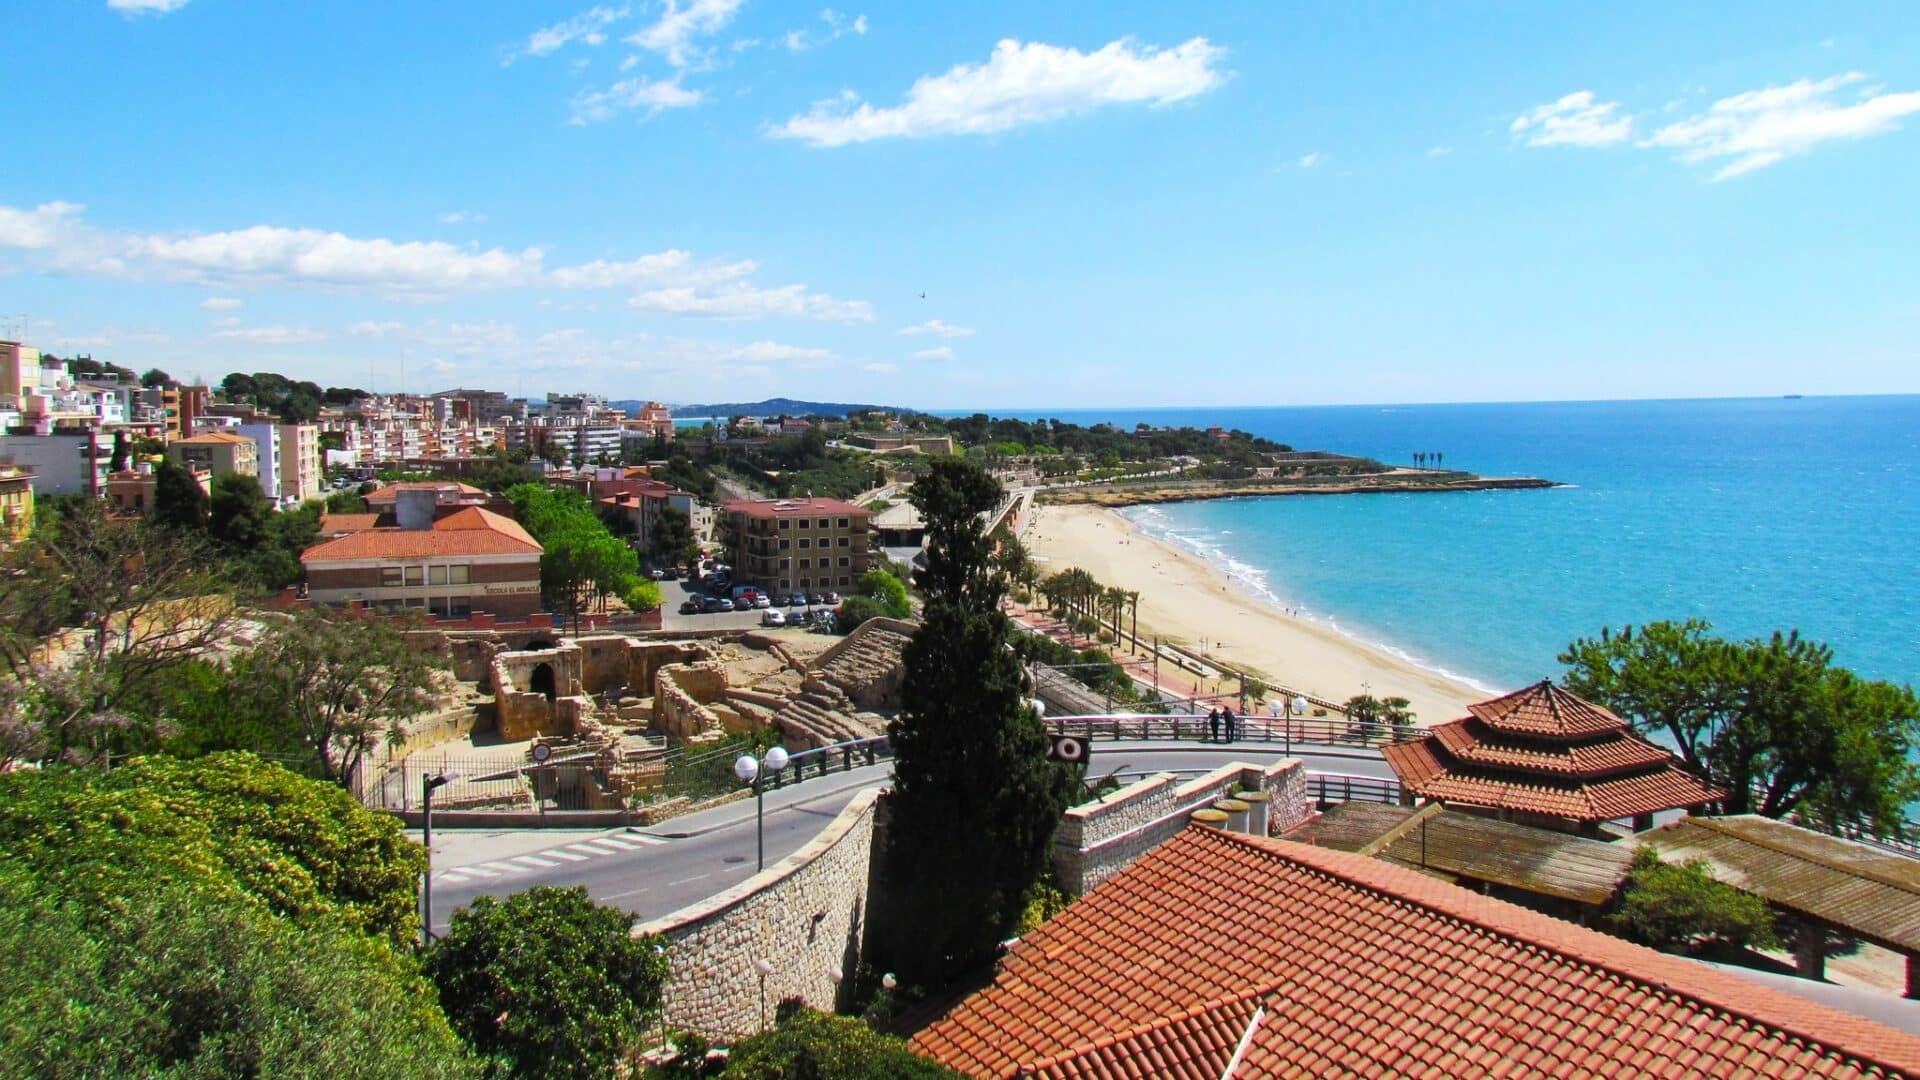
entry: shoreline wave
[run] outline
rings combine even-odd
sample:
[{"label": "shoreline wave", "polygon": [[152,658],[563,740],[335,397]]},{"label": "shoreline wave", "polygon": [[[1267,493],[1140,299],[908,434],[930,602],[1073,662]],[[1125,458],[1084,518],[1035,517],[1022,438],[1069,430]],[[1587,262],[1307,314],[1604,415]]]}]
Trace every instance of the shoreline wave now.
[{"label": "shoreline wave", "polygon": [[[1298,603],[1285,603],[1271,585],[1272,571],[1246,562],[1206,539],[1211,533],[1184,532],[1176,529],[1157,505],[1142,505],[1112,509],[1147,536],[1165,542],[1199,557],[1232,580],[1251,588],[1255,600],[1290,617],[1321,625],[1348,639],[1385,653],[1422,671],[1469,686],[1492,697],[1507,691],[1481,679],[1453,670],[1412,653],[1390,642],[1362,635],[1341,625],[1333,612],[1318,613]],[[1224,530],[1218,535],[1231,535],[1231,530]]]}]

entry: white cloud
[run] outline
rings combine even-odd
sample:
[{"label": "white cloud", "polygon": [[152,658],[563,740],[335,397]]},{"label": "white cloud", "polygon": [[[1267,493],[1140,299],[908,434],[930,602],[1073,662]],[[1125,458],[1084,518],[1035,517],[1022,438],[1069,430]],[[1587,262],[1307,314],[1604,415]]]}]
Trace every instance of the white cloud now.
[{"label": "white cloud", "polygon": [[546,56],[575,41],[591,46],[602,45],[606,39],[604,31],[611,24],[630,15],[630,7],[624,5],[618,8],[596,6],[563,21],[533,32],[524,46],[508,50],[502,62],[509,65],[524,55]]},{"label": "white cloud", "polygon": [[456,369],[457,364],[437,357],[429,360],[426,366],[432,371],[439,374],[446,374]]},{"label": "white cloud", "polygon": [[1514,119],[1509,129],[1514,137],[1533,147],[1560,145],[1597,147],[1620,144],[1632,138],[1634,118],[1630,115],[1616,115],[1618,102],[1596,102],[1594,92],[1583,90],[1566,95],[1554,102],[1538,106]]},{"label": "white cloud", "polygon": [[921,77],[910,89],[902,105],[878,109],[849,92],[769,130],[774,137],[799,139],[817,147],[832,147],[884,138],[993,133],[1081,114],[1112,104],[1168,105],[1205,93],[1221,84],[1227,75],[1219,66],[1225,51],[1198,37],[1169,49],[1136,46],[1131,39],[1117,40],[1090,54],[1048,44],[1001,40],[986,65],[961,64],[940,75]]},{"label": "white cloud", "polygon": [[215,339],[237,341],[245,344],[259,346],[289,346],[314,343],[325,340],[325,335],[306,327],[275,326],[234,328],[215,331],[211,336]]},{"label": "white cloud", "polygon": [[1313,168],[1325,162],[1325,157],[1320,151],[1313,151],[1302,156],[1298,162],[1299,167],[1305,169]]},{"label": "white cloud", "polygon": [[163,15],[184,7],[189,0],[107,0],[107,7],[128,16],[152,15]]},{"label": "white cloud", "polygon": [[[827,25],[823,40],[830,42],[850,33],[858,36],[865,35],[868,27],[864,13],[850,20],[842,13],[828,7],[820,13],[820,20]],[[812,34],[806,27],[789,31],[782,37],[781,44],[791,52],[802,52],[816,44]],[[736,51],[742,46],[735,42]]]},{"label": "white cloud", "polygon": [[819,361],[831,359],[832,354],[828,349],[796,346],[767,341],[758,341],[734,350],[729,354],[731,358],[762,362],[786,360]]},{"label": "white cloud", "polygon": [[641,76],[620,81],[601,91],[580,91],[571,101],[572,114],[569,123],[579,125],[608,120],[625,111],[643,108],[648,118],[663,110],[696,106],[702,99],[702,92],[681,87],[678,77],[656,80]]},{"label": "white cloud", "polygon": [[897,371],[897,365],[889,362],[875,362],[864,365],[863,370],[874,373],[885,374]]},{"label": "white cloud", "polygon": [[695,45],[697,39],[717,33],[728,24],[741,7],[743,0],[687,0],[664,0],[664,10],[657,21],[623,40],[631,45],[662,55],[676,68],[688,67],[705,58]]},{"label": "white cloud", "polygon": [[920,324],[899,329],[898,334],[909,336],[927,334],[948,338],[962,338],[972,336],[975,331],[971,328],[950,325],[937,317]]},{"label": "white cloud", "polygon": [[487,219],[487,215],[465,210],[456,210],[439,213],[436,218],[442,223],[450,225],[466,223],[484,223]]},{"label": "white cloud", "polygon": [[[337,232],[264,226],[212,233],[137,234],[93,228],[82,220],[82,206],[54,201],[28,211],[0,205],[0,247],[29,251],[46,270],[132,280],[152,279],[210,285],[308,287],[377,294],[404,300],[431,300],[455,293],[514,288],[629,291],[632,308],[665,313],[743,319],[787,317],[832,321],[872,321],[872,306],[863,300],[841,300],[798,284],[762,288],[752,280],[758,266],[752,259],[703,260],[676,248],[623,260],[606,259],[548,268],[541,247],[515,251],[431,242],[351,237]],[[239,307],[239,299],[214,297],[202,302],[209,311]]]},{"label": "white cloud", "polygon": [[863,14],[859,14],[855,19],[851,25],[851,29],[854,34],[863,36],[867,33],[868,27],[867,17]]},{"label": "white cloud", "polygon": [[1824,141],[1863,138],[1898,130],[1902,118],[1920,111],[1920,91],[1885,93],[1878,87],[1866,88],[1853,103],[1839,104],[1831,99],[1837,89],[1864,81],[1865,76],[1856,72],[1817,81],[1802,79],[1788,85],[1751,91],[1720,99],[1698,115],[1661,127],[1640,143],[1643,147],[1676,149],[1682,161],[1693,164],[1728,158],[1712,178],[1721,181],[1806,153]]},{"label": "white cloud", "polygon": [[873,321],[872,306],[864,301],[840,301],[827,294],[808,292],[803,284],[762,289],[743,282],[736,282],[714,289],[680,286],[638,292],[627,302],[634,309],[667,314],[707,316],[726,319],[803,318],[827,321]]},{"label": "white cloud", "polygon": [[1430,158],[1438,158],[1452,153],[1454,149],[1450,146],[1444,145],[1437,145],[1429,149],[1426,156]]},{"label": "white cloud", "polygon": [[804,30],[797,29],[787,32],[782,39],[782,46],[792,52],[801,52],[810,47],[810,41],[807,34]]},{"label": "white cloud", "polygon": [[938,360],[952,360],[955,356],[954,350],[949,346],[941,346],[917,351],[913,355],[915,359]]},{"label": "white cloud", "polygon": [[223,311],[236,310],[243,306],[243,302],[240,298],[213,296],[203,300],[200,305],[203,309],[211,311]]}]

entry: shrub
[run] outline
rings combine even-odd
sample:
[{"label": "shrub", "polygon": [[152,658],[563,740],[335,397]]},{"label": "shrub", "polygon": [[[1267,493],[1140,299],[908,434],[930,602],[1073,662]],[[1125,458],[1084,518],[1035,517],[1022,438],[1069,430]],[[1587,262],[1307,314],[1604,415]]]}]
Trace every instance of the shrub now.
[{"label": "shrub", "polygon": [[733,1046],[723,1077],[744,1080],[932,1080],[961,1075],[913,1054],[900,1039],[878,1033],[861,1020],[824,1014],[810,1009],[801,1009],[775,1028]]},{"label": "shrub", "polygon": [[491,1058],[493,1075],[536,1078],[594,1078],[615,1076],[630,1046],[659,1007],[668,969],[664,943],[656,938],[635,939],[630,933],[633,915],[592,902],[583,888],[537,887],[503,900],[484,896],[454,915],[447,934],[430,948],[425,963],[450,1023],[477,1051]]},{"label": "shrub", "polygon": [[1606,917],[1606,925],[1621,936],[1658,948],[1715,943],[1736,947],[1775,948],[1779,943],[1772,913],[1764,900],[1713,879],[1705,862],[1697,859],[1678,864],[1662,863],[1656,850],[1649,845],[1635,853],[1620,910]]}]

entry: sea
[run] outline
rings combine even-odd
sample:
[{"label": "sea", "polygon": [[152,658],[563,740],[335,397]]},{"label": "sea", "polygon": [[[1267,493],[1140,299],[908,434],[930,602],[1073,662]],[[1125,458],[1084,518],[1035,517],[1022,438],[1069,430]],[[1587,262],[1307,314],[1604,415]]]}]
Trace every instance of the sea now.
[{"label": "sea", "polygon": [[1867,677],[1920,685],[1920,396],[1792,398],[1318,407],[988,410],[1029,419],[1237,428],[1303,449],[1333,450],[1409,465],[1415,452],[1443,455],[1444,466],[1490,476],[1536,476],[1563,486],[1537,490],[1241,498],[1137,507],[1123,511],[1143,529],[1217,562],[1261,598],[1494,693],[1561,672],[1557,657],[1574,639],[1653,620],[1706,619],[1722,637],[1747,637],[1794,629],[1833,648],[1836,662]]}]

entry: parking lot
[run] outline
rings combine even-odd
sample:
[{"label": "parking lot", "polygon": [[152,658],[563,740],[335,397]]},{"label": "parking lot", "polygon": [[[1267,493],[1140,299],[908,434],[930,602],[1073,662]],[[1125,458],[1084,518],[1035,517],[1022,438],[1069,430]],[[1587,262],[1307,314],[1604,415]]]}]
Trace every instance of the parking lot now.
[{"label": "parking lot", "polygon": [[[681,614],[680,605],[690,597],[701,597],[707,595],[697,581],[660,581],[663,600],[662,627],[667,630],[730,629],[759,627],[766,609],[694,614]],[[790,618],[804,618],[809,611],[817,611],[823,608],[802,606],[778,608]]]}]

